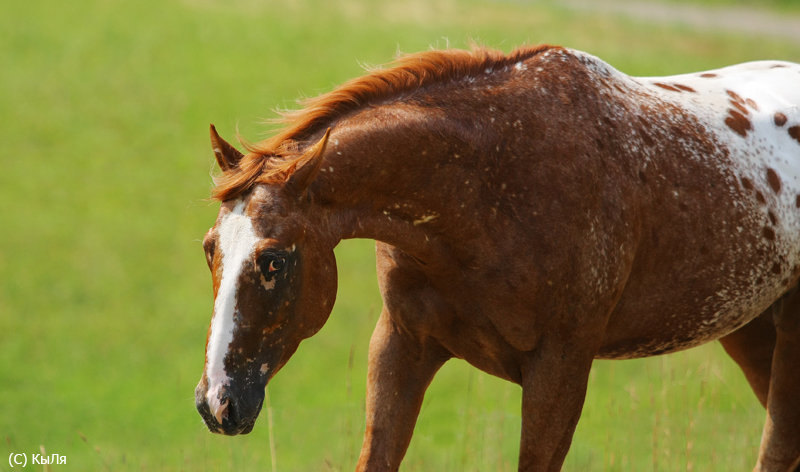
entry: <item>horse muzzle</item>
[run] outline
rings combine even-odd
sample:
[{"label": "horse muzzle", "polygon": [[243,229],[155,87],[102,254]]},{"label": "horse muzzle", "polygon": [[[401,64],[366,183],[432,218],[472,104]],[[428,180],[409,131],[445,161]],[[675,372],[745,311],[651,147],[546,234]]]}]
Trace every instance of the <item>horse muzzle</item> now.
[{"label": "horse muzzle", "polygon": [[195,392],[196,408],[211,432],[228,435],[246,434],[251,432],[262,407],[264,398],[264,388],[250,389],[244,392],[237,392],[235,388],[227,386],[219,388],[216,393],[209,399],[208,386],[204,379],[197,387]]}]

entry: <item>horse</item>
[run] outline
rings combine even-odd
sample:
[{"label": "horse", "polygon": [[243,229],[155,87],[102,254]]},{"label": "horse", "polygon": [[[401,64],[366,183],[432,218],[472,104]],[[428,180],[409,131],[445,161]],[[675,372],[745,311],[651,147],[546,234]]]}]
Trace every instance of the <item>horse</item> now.
[{"label": "horse", "polygon": [[560,470],[583,406],[593,359],[628,359],[665,354],[717,340],[740,367],[767,414],[755,471],[797,470],[800,457],[800,215],[800,64],[776,61],[752,62],[709,71],[666,77],[630,77],[590,54],[559,46],[522,47],[508,54],[482,47],[430,51],[408,55],[305,102],[299,110],[283,114],[284,127],[268,140],[245,144],[244,154],[221,138],[212,124],[211,143],[220,169],[212,195],[220,204],[218,218],[202,242],[213,282],[214,301],[202,377],[196,389],[196,407],[211,432],[233,435],[251,432],[262,405],[266,383],[285,365],[300,343],[323,327],[334,304],[338,284],[334,247],[346,237],[376,240],[377,270],[383,307],[369,345],[365,434],[356,470],[397,470],[409,444],[426,389],[439,368],[452,357],[522,387],[519,471]]}]

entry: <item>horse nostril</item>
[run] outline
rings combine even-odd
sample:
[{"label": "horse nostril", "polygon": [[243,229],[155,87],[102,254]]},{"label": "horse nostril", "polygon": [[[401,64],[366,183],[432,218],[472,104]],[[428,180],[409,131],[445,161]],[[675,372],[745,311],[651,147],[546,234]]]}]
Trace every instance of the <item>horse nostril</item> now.
[{"label": "horse nostril", "polygon": [[213,413],[214,416],[218,423],[218,424],[222,425],[223,421],[228,418],[229,399],[227,397],[222,400]]}]

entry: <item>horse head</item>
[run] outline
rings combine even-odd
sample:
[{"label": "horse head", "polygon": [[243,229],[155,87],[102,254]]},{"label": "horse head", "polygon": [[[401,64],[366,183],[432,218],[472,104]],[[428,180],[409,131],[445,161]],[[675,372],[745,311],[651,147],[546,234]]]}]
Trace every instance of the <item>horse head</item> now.
[{"label": "horse head", "polygon": [[[337,273],[333,250],[334,244],[309,219],[304,211],[307,205],[306,190],[316,174],[328,134],[311,150],[305,165],[296,170],[286,182],[256,184],[244,194],[222,202],[215,225],[206,234],[203,245],[212,277],[214,293],[213,315],[208,333],[204,371],[195,393],[197,408],[210,431],[232,435],[250,432],[261,409],[266,383],[288,360],[302,340],[316,333],[327,320],[333,305],[337,288]],[[220,167],[225,172],[235,172],[243,155],[219,137],[212,126],[212,145]]]}]

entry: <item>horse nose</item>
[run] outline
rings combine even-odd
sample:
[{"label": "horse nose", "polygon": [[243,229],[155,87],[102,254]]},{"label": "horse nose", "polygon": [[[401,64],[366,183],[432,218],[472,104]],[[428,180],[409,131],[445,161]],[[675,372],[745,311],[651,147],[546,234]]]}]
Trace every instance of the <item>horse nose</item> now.
[{"label": "horse nose", "polygon": [[220,387],[211,395],[207,384],[201,382],[198,386],[195,392],[196,407],[211,432],[217,432],[229,434],[226,429],[230,427],[233,421],[232,412],[233,408],[232,403],[232,397],[226,388]]},{"label": "horse nose", "polygon": [[216,420],[217,420],[218,424],[222,425],[224,420],[228,419],[228,411],[230,402],[230,398],[225,394],[220,400],[219,405],[214,408],[213,407],[211,412]]},{"label": "horse nose", "polygon": [[212,432],[228,435],[247,434],[252,430],[263,403],[263,389],[254,390],[239,394],[228,386],[218,386],[210,388],[206,382],[201,381],[195,392],[196,407],[208,428]]}]

